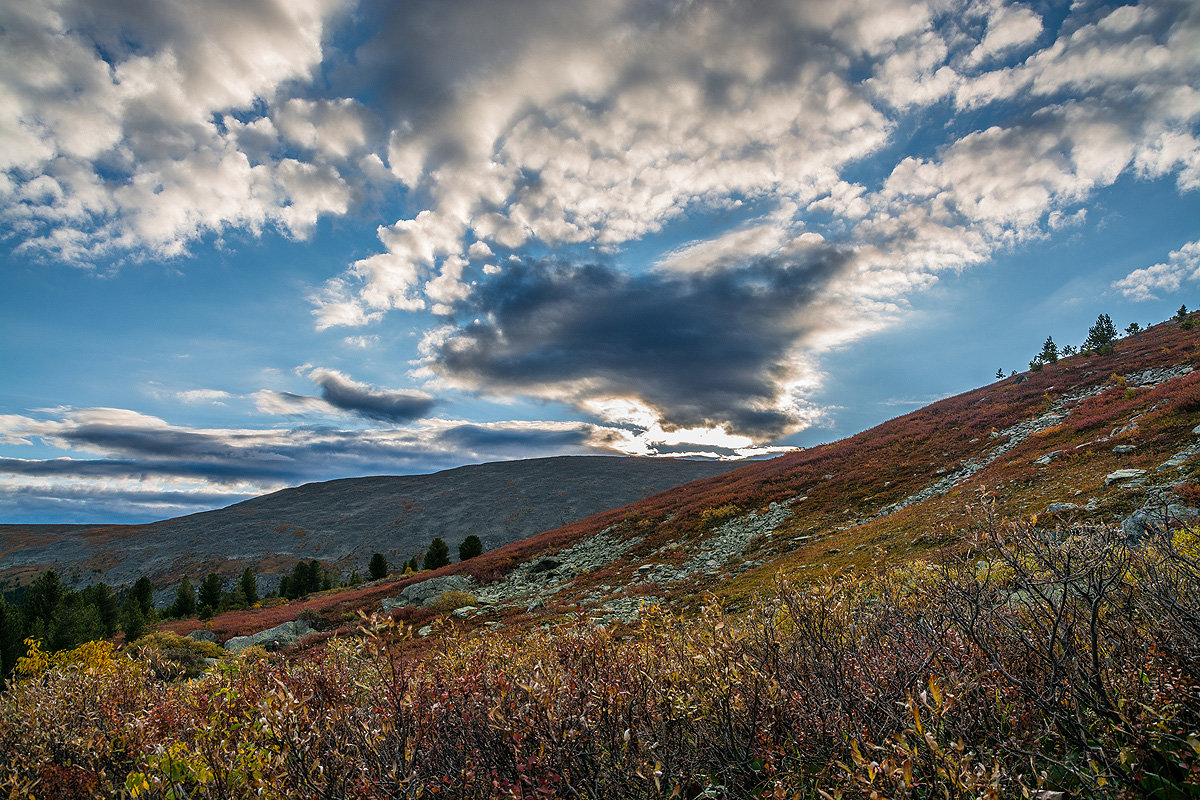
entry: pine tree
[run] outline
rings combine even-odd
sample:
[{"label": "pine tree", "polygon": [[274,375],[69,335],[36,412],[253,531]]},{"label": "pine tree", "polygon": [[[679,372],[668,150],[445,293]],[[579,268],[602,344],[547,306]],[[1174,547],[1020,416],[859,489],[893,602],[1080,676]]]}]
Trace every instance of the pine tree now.
[{"label": "pine tree", "polygon": [[1188,311],[1185,304],[1182,303],[1175,316],[1175,320],[1181,322],[1186,319],[1188,315]]},{"label": "pine tree", "polygon": [[1005,377],[1004,373],[1002,368],[998,368],[995,375],[996,379],[1001,379]]},{"label": "pine tree", "polygon": [[1141,332],[1141,328],[1139,324],[1135,321],[1130,323],[1125,330],[1127,334],[1131,335],[1135,335]]},{"label": "pine tree", "polygon": [[86,588],[83,593],[86,602],[97,609],[103,628],[105,637],[112,637],[118,629],[120,613],[120,605],[116,596],[108,585],[102,581]]},{"label": "pine tree", "polygon": [[372,555],[368,566],[369,576],[371,580],[379,580],[387,576],[388,570],[388,565],[386,557],[381,553],[377,552]]},{"label": "pine tree", "polygon": [[198,603],[200,608],[211,613],[216,611],[219,607],[223,588],[221,579],[216,573],[210,572],[204,578],[199,586]]},{"label": "pine tree", "polygon": [[459,544],[459,555],[460,561],[466,561],[479,555],[483,552],[483,547],[482,542],[479,536],[473,534],[468,536]]},{"label": "pine tree", "polygon": [[1086,351],[1094,351],[1100,354],[1105,355],[1112,352],[1112,344],[1117,337],[1117,332],[1108,314],[1102,314],[1097,317],[1097,322],[1089,330],[1088,336],[1083,345],[1082,349]]},{"label": "pine tree", "polygon": [[1058,362],[1059,356],[1058,349],[1051,336],[1048,336],[1043,345],[1043,348],[1039,358],[1044,364],[1053,364]]},{"label": "pine tree", "polygon": [[154,589],[153,585],[149,578],[143,575],[136,580],[131,590],[131,594],[137,601],[145,618],[149,618],[154,609],[153,595]]},{"label": "pine tree", "polygon": [[248,606],[252,606],[259,601],[259,595],[257,589],[256,577],[253,571],[250,567],[246,567],[240,577],[238,585],[243,595]]},{"label": "pine tree", "polygon": [[190,617],[196,613],[197,602],[194,588],[188,577],[184,576],[177,588],[175,600],[171,609],[172,615],[181,618]]},{"label": "pine tree", "polygon": [[124,634],[126,643],[131,643],[142,636],[146,629],[146,619],[140,603],[134,595],[130,593],[123,605],[121,619],[121,628]]},{"label": "pine tree", "polygon": [[432,541],[424,557],[423,566],[424,570],[433,570],[449,564],[449,549],[444,540],[440,537],[435,537]]}]

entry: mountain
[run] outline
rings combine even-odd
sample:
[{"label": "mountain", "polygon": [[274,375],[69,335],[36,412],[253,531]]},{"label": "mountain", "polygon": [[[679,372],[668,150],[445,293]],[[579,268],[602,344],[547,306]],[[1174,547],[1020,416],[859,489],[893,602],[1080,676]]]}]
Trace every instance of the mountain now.
[{"label": "mountain", "polygon": [[352,609],[374,610],[398,607],[416,624],[434,618],[435,612],[412,604],[438,587],[471,589],[480,604],[464,616],[464,625],[523,625],[547,618],[585,616],[598,622],[633,621],[645,603],[690,607],[711,591],[735,608],[748,603],[781,576],[800,583],[830,572],[883,569],[924,560],[961,545],[965,533],[986,517],[1029,520],[1044,528],[1095,522],[1124,526],[1131,536],[1162,522],[1163,514],[1190,519],[1200,514],[1200,333],[1170,321],[1118,341],[1113,353],[1079,355],[940,401],[840,441],[741,466],[495,549],[473,560],[351,591],[320,596],[258,616],[252,611],[219,616],[211,623],[219,635],[251,632],[308,609],[335,625]]},{"label": "mountain", "polygon": [[231,575],[250,565],[264,573],[289,570],[296,559],[315,559],[362,571],[373,551],[383,552],[392,562],[423,553],[434,536],[441,536],[454,548],[468,534],[477,534],[489,550],[633,501],[685,482],[730,471],[735,463],[595,456],[570,456],[465,466],[428,475],[351,478],[303,485],[255,498],[221,509],[140,525],[85,526],[75,525],[0,525],[1,577],[11,583],[25,580],[50,567],[85,582],[127,583],[145,573],[158,583],[213,570]]}]

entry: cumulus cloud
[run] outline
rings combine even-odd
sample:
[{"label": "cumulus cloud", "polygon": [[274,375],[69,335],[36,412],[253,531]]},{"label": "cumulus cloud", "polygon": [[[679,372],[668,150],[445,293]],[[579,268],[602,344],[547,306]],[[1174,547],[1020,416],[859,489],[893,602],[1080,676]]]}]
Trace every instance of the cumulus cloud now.
[{"label": "cumulus cloud", "polygon": [[657,272],[634,277],[604,266],[539,262],[512,264],[470,298],[469,307],[487,311],[473,323],[427,340],[427,367],[452,384],[478,391],[519,393],[569,402],[589,410],[606,408],[605,399],[635,397],[654,412],[649,424],[660,424],[664,430],[721,428],[759,440],[775,438],[796,428],[801,421],[791,410],[784,388],[795,372],[789,356],[798,342],[824,322],[811,308],[824,287],[845,269],[846,259],[834,249],[823,249],[751,260],[734,269]]},{"label": "cumulus cloud", "polygon": [[[122,248],[179,254],[194,237],[234,227],[305,234],[324,216],[348,214],[366,184],[395,181],[377,246],[310,293],[317,329],[377,325],[394,312],[430,312],[440,319],[424,340],[424,370],[449,385],[484,394],[533,396],[570,404],[603,424],[604,447],[644,453],[691,446],[743,452],[812,422],[821,412],[807,402],[822,350],[903,319],[906,301],[947,272],[984,264],[999,250],[1036,240],[1078,220],[1091,199],[1123,177],[1174,180],[1182,193],[1200,188],[1199,8],[1181,0],[1117,7],[1080,2],[1057,10],[1000,0],[891,0],[640,3],[629,0],[427,0],[356,7],[366,42],[332,42],[328,33],[346,4],[338,0],[193,7],[182,0],[135,4],[132,19],[103,3],[64,0],[36,7],[8,2],[0,76],[0,210],[26,247],[71,258]],[[424,393],[364,386],[336,371],[310,369],[321,396],[264,391],[253,396],[260,411],[277,415],[344,414],[396,424],[427,418],[435,401]],[[1115,287],[1134,298],[1173,288],[1194,269],[1186,247],[1166,263],[1135,272]]]},{"label": "cumulus cloud", "polygon": [[[364,144],[366,126],[361,110],[345,101],[289,101],[279,95],[285,86],[310,79],[323,60],[326,30],[345,4],[342,0],[303,0],[281,4],[272,0],[197,5],[180,0],[120,2],[61,0],[51,3],[4,2],[0,7],[0,167],[8,178],[0,197],[0,213],[27,249],[81,262],[115,250],[179,255],[195,237],[234,226],[256,232],[271,224],[294,234],[305,234],[319,215],[345,213],[352,192],[343,175],[319,159],[304,163],[285,157],[277,135],[339,157]],[[279,127],[263,111],[280,99]]]},{"label": "cumulus cloud", "polygon": [[1131,300],[1142,301],[1158,299],[1156,292],[1167,292],[1178,291],[1183,280],[1195,280],[1200,278],[1200,241],[1190,241],[1168,255],[1168,261],[1134,270],[1120,280],[1113,282],[1112,287]]}]

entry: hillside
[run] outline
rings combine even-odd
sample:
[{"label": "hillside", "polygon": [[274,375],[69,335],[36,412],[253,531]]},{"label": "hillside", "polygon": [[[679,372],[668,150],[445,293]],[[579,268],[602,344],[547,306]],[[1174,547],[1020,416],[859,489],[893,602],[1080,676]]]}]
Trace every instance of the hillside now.
[{"label": "hillside", "polygon": [[442,536],[454,547],[465,535],[477,534],[489,550],[695,479],[727,472],[736,465],[726,462],[580,456],[491,463],[448,470],[429,475],[364,477],[306,484],[235,504],[226,508],[142,525],[100,526],[0,525],[0,579],[28,579],[50,567],[86,582],[128,583],[144,573],[160,583],[213,570],[232,575],[252,565],[268,578],[273,571],[288,571],[297,559],[315,559],[361,571],[376,550],[397,561],[423,552],[433,537]]},{"label": "hillside", "polygon": [[118,652],[110,642],[91,642],[57,654],[30,647],[10,692],[0,694],[0,776],[22,796],[254,797],[689,798],[1008,798],[1121,800],[1196,797],[1200,784],[1200,531],[1200,508],[1200,336],[1168,323],[1118,344],[1114,354],[1076,357],[945,400],[840,442],[703,479],[442,568],[214,617],[170,621]]},{"label": "hillside", "polygon": [[[381,597],[398,596],[404,587],[434,577],[463,575],[481,602],[456,625],[523,625],[581,614],[602,622],[632,622],[647,601],[694,609],[706,592],[716,592],[736,609],[773,584],[779,574],[800,582],[831,572],[880,570],[954,548],[983,512],[1049,527],[1092,521],[1137,526],[1167,503],[1175,515],[1192,513],[1176,496],[1200,496],[1194,485],[1200,474],[1200,376],[1200,333],[1166,322],[1118,342],[1112,355],[1080,355],[943,400],[841,441],[742,466],[502,547],[466,563],[263,612],[237,612],[216,617],[211,624],[220,637],[262,629],[309,608],[324,615],[329,625],[351,619],[353,609],[378,610]],[[426,609],[409,610],[406,617],[421,622],[436,616]],[[171,627],[190,630],[186,622]]]}]

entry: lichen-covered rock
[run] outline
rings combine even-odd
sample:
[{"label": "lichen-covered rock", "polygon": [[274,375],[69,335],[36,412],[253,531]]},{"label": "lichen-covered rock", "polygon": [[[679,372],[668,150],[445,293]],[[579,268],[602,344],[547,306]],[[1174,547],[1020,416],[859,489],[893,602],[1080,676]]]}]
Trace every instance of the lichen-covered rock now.
[{"label": "lichen-covered rock", "polygon": [[429,579],[405,587],[401,592],[399,597],[382,600],[382,608],[386,612],[400,606],[409,605],[415,606],[430,605],[446,592],[451,591],[469,592],[476,587],[475,581],[469,576],[461,575],[449,575]]},{"label": "lichen-covered rock", "polygon": [[200,629],[187,634],[187,638],[197,641],[205,641],[214,643],[218,643],[218,638],[213,632],[206,630]]},{"label": "lichen-covered rock", "polygon": [[1143,469],[1120,469],[1108,474],[1105,478],[1105,484],[1108,485],[1118,482],[1123,482],[1133,480],[1142,477],[1147,471]]},{"label": "lichen-covered rock", "polygon": [[304,636],[314,631],[313,627],[305,620],[294,620],[248,636],[234,637],[226,642],[224,646],[227,651],[234,652],[239,652],[251,646],[257,645],[270,649],[278,649],[294,645]]}]

